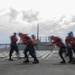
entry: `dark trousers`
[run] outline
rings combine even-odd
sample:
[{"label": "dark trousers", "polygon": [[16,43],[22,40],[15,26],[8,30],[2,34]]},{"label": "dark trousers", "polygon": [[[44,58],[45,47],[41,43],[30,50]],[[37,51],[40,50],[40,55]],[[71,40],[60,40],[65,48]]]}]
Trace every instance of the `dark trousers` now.
[{"label": "dark trousers", "polygon": [[72,49],[75,55],[75,44],[74,46],[73,44]]},{"label": "dark trousers", "polygon": [[69,57],[69,61],[72,61],[73,57],[73,55],[72,48],[68,47],[67,48],[67,56]]},{"label": "dark trousers", "polygon": [[63,53],[66,53],[66,47],[60,47],[59,51],[59,55],[64,62],[65,60],[63,56]]},{"label": "dark trousers", "polygon": [[19,54],[18,48],[16,44],[13,45],[12,43],[10,46],[9,58],[11,59],[12,54],[15,50],[17,54],[18,56]]},{"label": "dark trousers", "polygon": [[34,60],[34,61],[38,61],[37,56],[36,58],[36,54],[34,48],[35,47],[28,48],[30,47],[26,47],[24,51],[24,54],[27,61],[29,61],[28,55],[27,52],[29,52],[29,53],[32,57]]}]

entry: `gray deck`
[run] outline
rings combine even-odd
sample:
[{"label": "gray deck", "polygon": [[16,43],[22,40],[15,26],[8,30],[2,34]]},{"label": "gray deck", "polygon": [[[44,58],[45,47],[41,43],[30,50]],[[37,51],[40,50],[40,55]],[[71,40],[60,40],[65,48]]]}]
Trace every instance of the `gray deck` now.
[{"label": "gray deck", "polygon": [[[61,60],[59,56],[58,55],[58,51],[55,49],[51,54],[50,52],[50,56],[49,54],[46,58],[38,58],[40,62],[39,64],[32,64],[33,59],[31,57],[30,59],[30,63],[28,64],[23,64],[23,60],[25,59],[18,59],[14,58],[14,61],[8,61],[7,57],[6,59],[4,58],[0,58],[0,75],[75,75],[75,65],[73,64],[65,63],[67,64],[61,64],[59,63]],[[68,60],[68,58],[64,58],[67,60],[66,63]]]}]

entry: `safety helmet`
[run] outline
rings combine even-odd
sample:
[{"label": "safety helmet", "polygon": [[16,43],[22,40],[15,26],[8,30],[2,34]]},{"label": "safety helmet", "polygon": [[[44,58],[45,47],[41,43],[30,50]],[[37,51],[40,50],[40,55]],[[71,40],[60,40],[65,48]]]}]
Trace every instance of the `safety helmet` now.
[{"label": "safety helmet", "polygon": [[18,33],[15,32],[12,34],[16,35]]},{"label": "safety helmet", "polygon": [[19,32],[18,35],[21,35],[23,33]]},{"label": "safety helmet", "polygon": [[30,37],[29,36],[25,36],[25,39],[30,40]]},{"label": "safety helmet", "polygon": [[68,36],[74,35],[73,34],[73,32],[71,30],[68,34]]},{"label": "safety helmet", "polygon": [[35,35],[33,34],[30,36],[35,37]]},{"label": "safety helmet", "polygon": [[73,34],[72,30],[70,33],[71,34]]},{"label": "safety helmet", "polygon": [[55,36],[50,36],[50,39],[53,39],[54,37]]}]

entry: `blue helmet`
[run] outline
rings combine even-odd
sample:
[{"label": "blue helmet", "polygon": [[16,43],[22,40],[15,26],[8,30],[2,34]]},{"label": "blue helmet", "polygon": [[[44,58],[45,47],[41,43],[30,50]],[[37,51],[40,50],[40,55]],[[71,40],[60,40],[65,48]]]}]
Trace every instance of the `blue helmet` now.
[{"label": "blue helmet", "polygon": [[71,32],[68,33],[68,36],[74,35],[73,34],[72,30]]},{"label": "blue helmet", "polygon": [[15,32],[12,34],[16,35],[18,33]]},{"label": "blue helmet", "polygon": [[70,33],[71,34],[73,34],[72,30]]},{"label": "blue helmet", "polygon": [[69,34],[68,32],[68,36],[71,36],[70,32]]},{"label": "blue helmet", "polygon": [[50,36],[50,39],[53,39],[54,37],[55,36]]},{"label": "blue helmet", "polygon": [[35,37],[35,35],[33,34],[30,36]]}]

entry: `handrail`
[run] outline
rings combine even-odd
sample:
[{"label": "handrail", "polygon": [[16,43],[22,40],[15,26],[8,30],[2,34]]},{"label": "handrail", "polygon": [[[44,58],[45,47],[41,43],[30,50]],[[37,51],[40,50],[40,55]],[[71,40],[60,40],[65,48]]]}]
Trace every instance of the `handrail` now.
[{"label": "handrail", "polygon": [[[50,50],[51,48],[51,50],[55,47],[53,46],[47,46],[43,45],[46,43],[40,43],[36,46],[38,46],[38,48],[35,47],[36,50]],[[0,49],[4,48],[7,49],[5,48],[10,48],[10,44],[0,44]],[[17,43],[19,50],[24,50],[25,46],[25,45]]]}]

